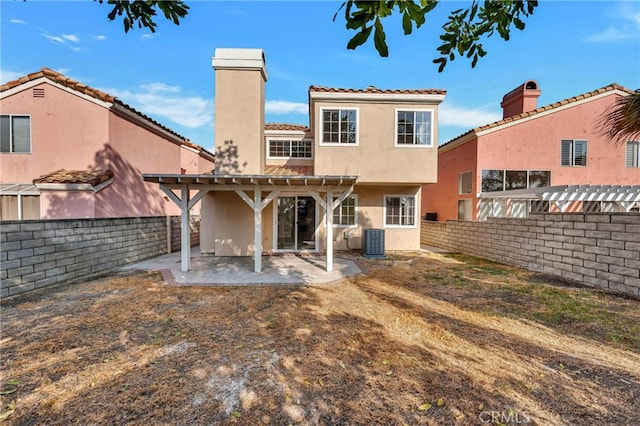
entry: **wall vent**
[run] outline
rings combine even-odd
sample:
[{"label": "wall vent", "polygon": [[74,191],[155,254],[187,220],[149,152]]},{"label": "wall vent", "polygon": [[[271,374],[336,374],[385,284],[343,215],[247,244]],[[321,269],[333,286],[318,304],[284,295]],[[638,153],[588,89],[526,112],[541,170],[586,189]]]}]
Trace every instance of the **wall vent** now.
[{"label": "wall vent", "polygon": [[44,98],[45,96],[45,89],[43,88],[34,88],[33,91],[33,97],[36,98]]},{"label": "wall vent", "polygon": [[382,229],[363,229],[363,256],[371,258],[385,258],[385,231]]}]

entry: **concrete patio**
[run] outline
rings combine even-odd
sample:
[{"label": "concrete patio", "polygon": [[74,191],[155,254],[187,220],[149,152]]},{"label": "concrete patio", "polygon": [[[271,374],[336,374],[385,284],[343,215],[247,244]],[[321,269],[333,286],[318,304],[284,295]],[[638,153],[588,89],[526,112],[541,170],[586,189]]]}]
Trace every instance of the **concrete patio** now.
[{"label": "concrete patio", "polygon": [[165,280],[168,284],[185,286],[200,285],[247,285],[252,284],[275,285],[290,285],[294,284],[307,285],[325,284],[362,273],[357,265],[351,260],[335,256],[333,271],[328,273],[325,269],[326,258],[322,256],[287,253],[272,255],[264,255],[262,259],[262,272],[258,273],[254,272],[254,259],[250,257],[224,257],[200,253],[199,247],[193,247],[191,253],[191,269],[187,272],[181,272],[181,253],[177,252],[148,259],[124,267],[119,270],[154,270],[161,271]]}]

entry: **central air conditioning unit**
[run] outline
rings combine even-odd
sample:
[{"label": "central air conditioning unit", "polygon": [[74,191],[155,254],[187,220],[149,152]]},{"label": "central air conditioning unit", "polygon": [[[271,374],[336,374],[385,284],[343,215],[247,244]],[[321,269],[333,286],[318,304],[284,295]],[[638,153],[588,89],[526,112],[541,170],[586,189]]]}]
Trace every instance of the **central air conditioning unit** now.
[{"label": "central air conditioning unit", "polygon": [[382,229],[363,229],[363,256],[369,258],[385,258],[385,231]]}]

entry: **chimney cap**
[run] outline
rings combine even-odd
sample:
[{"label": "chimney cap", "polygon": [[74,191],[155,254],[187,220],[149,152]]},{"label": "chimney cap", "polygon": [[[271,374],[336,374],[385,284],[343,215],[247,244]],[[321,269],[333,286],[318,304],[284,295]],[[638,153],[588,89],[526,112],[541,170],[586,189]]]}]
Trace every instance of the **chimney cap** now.
[{"label": "chimney cap", "polygon": [[216,48],[214,56],[212,59],[212,66],[215,70],[222,69],[234,69],[238,70],[242,69],[251,70],[260,70],[265,81],[267,81],[266,61],[264,52],[262,49],[252,48]]}]

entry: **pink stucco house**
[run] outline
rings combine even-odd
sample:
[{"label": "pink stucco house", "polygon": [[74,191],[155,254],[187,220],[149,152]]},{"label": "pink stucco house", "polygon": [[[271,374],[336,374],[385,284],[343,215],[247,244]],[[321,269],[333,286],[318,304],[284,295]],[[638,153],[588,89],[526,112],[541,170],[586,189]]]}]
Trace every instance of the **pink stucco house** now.
[{"label": "pink stucco house", "polygon": [[542,107],[537,108],[537,100],[541,92],[537,82],[530,80],[506,94],[502,100],[503,120],[475,128],[440,146],[438,150],[438,182],[423,186],[421,212],[427,219],[443,221],[451,219],[470,220],[483,220],[489,217],[526,217],[530,211],[636,211],[640,206],[637,196],[624,198],[614,194],[628,191],[624,186],[634,186],[637,193],[640,184],[639,141],[629,141],[616,145],[607,142],[601,134],[598,124],[602,115],[621,98],[632,93],[629,89],[614,84]]},{"label": "pink stucco house", "polygon": [[73,80],[45,67],[39,71],[2,85],[0,91],[1,136],[0,173],[1,220],[151,216],[175,214],[181,212],[156,186],[143,181],[141,175],[146,172],[171,173],[206,173],[214,168],[213,154],[112,96]]},{"label": "pink stucco house", "polygon": [[223,256],[255,256],[255,271],[261,271],[262,253],[293,252],[327,253],[327,270],[332,268],[333,249],[359,249],[370,243],[386,250],[415,250],[420,248],[419,210],[422,185],[436,180],[438,106],[447,93],[441,89],[388,90],[372,87],[353,89],[311,86],[308,91],[309,105],[309,126],[265,123],[265,88],[267,69],[264,52],[260,49],[216,49],[212,64],[215,71],[215,173],[211,175],[187,175],[145,174],[145,180],[157,183],[182,210],[183,226],[182,269],[189,269],[188,224],[189,206],[201,201],[200,248],[202,252]]}]

